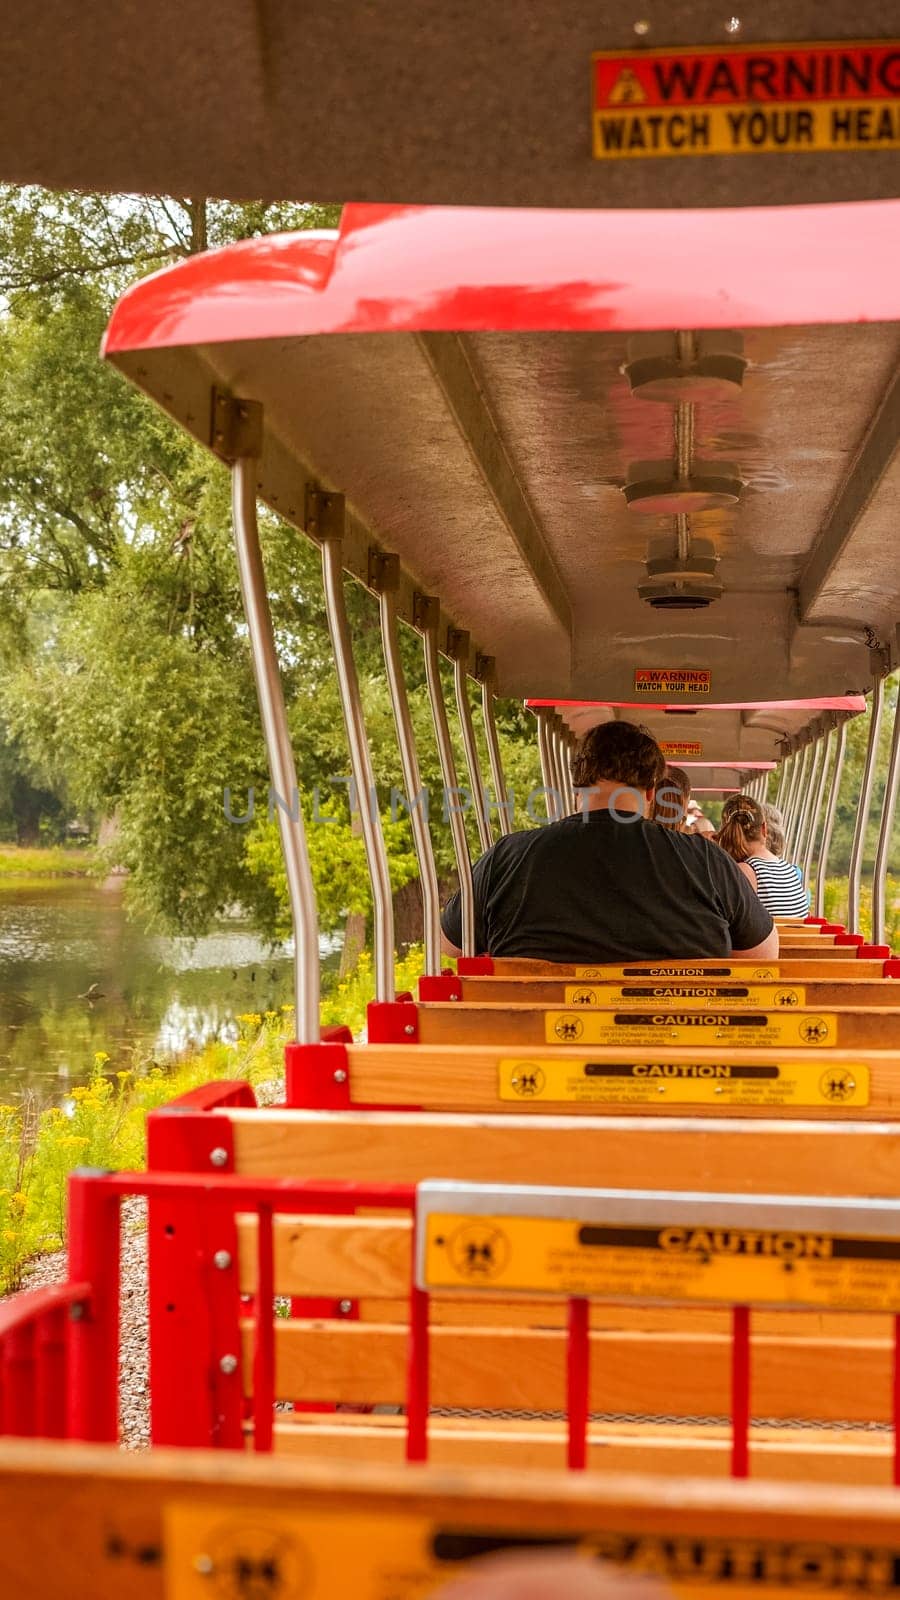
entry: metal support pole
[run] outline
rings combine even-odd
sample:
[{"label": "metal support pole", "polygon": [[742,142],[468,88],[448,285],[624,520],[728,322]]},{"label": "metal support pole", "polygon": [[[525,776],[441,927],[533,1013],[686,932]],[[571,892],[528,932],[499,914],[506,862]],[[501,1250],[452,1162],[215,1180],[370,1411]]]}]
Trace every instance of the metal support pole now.
[{"label": "metal support pole", "polygon": [[787,844],[787,827],[793,795],[798,776],[799,762],[799,750],[792,750],[789,756],[790,767],[786,778],[781,809],[785,835],[785,849]]},{"label": "metal support pole", "polygon": [[795,838],[795,848],[793,858],[798,865],[803,861],[810,829],[814,795],[817,784],[820,758],[822,753],[820,740],[817,736],[811,744],[809,766],[800,807],[799,818]]},{"label": "metal support pole", "polygon": [[573,808],[572,801],[574,797],[570,798],[571,782],[568,759],[568,753],[562,727],[559,719],[555,719],[551,729],[552,748],[559,792],[561,797],[561,815],[570,814]]},{"label": "metal support pole", "polygon": [[862,873],[863,861],[874,780],[884,695],[884,678],[879,676],[873,683],[868,739],[848,873],[848,931],[859,933]]},{"label": "metal support pole", "polygon": [[252,665],[286,872],[294,945],[295,1039],[303,1045],[319,1041],[320,982],[317,907],[299,798],[299,790],[279,670],[258,533],[256,495],[257,463],[252,457],[238,459],[232,467],[232,502],[235,545],[244,609],[248,627]]},{"label": "metal support pole", "polygon": [[454,853],[459,881],[462,936],[462,953],[466,956],[475,955],[474,892],[471,865],[463,813],[458,804],[459,789],[440,671],[437,637],[439,618],[439,603],[434,597],[417,596],[417,623],[423,634],[426,681],[439,756]]},{"label": "metal support pole", "polygon": [[548,818],[551,822],[560,819],[562,802],[557,777],[551,723],[551,713],[545,708],[540,708],[537,713],[539,748],[542,777],[542,783],[545,790],[545,800]]},{"label": "metal support pole", "polygon": [[448,653],[452,659],[455,697],[478,832],[481,852],[488,850],[494,841],[488,815],[469,695],[467,670],[470,645],[469,634],[461,631],[451,631],[448,638]]},{"label": "metal support pole", "polygon": [[886,899],[886,882],[900,777],[900,697],[894,711],[889,762],[883,799],[876,854],[873,887],[872,942],[879,945],[885,943]]},{"label": "metal support pole", "polygon": [[799,824],[807,788],[807,782],[811,757],[811,745],[806,742],[800,754],[798,766],[798,775],[792,800],[786,845],[786,855],[792,860],[799,829]]},{"label": "metal support pole", "polygon": [[814,913],[818,917],[824,916],[826,878],[828,860],[838,801],[846,748],[847,724],[843,719],[837,726],[834,759],[830,780],[821,844],[817,868]]},{"label": "metal support pole", "polygon": [[491,776],[498,813],[500,833],[506,835],[513,831],[500,747],[494,711],[494,679],[492,658],[479,658],[482,699],[482,710]]},{"label": "metal support pole", "polygon": [[351,771],[360,816],[364,846],[373,899],[373,930],[375,997],[377,1002],[390,1003],[395,997],[393,900],[387,856],[344,595],[342,550],[343,496],[311,492],[318,504],[326,613],[337,675],[339,694],[349,749]]},{"label": "metal support pole", "polygon": [[799,799],[802,789],[804,765],[807,753],[807,747],[797,748],[793,780],[788,802],[788,809],[785,820],[786,855],[790,855],[790,846],[788,840],[788,831],[793,837],[793,826],[796,816]]},{"label": "metal support pole", "polygon": [[780,759],[777,772],[776,793],[774,803],[777,808],[781,810],[782,799],[785,792],[785,785],[790,766],[791,757],[782,755]]},{"label": "metal support pole", "polygon": [[399,561],[396,556],[382,558],[378,579],[379,608],[383,651],[412,833],[423,897],[424,949],[424,966],[427,977],[441,974],[440,921],[440,890],[427,813],[417,801],[422,789],[415,737],[399,645],[396,600]]},{"label": "metal support pole", "polygon": [[805,886],[809,889],[813,860],[820,831],[821,813],[832,746],[832,734],[833,730],[829,728],[821,737],[821,765],[815,787],[810,824],[802,858],[798,863],[801,867]]}]

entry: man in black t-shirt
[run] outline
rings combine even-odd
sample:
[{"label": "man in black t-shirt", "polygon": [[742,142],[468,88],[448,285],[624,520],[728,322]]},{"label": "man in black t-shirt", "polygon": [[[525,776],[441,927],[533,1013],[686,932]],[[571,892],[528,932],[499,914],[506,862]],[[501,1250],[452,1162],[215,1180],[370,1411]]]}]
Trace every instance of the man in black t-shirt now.
[{"label": "man in black t-shirt", "polygon": [[[666,767],[657,742],[634,724],[613,721],[589,731],[576,753],[573,774],[580,803],[579,813],[541,828],[502,837],[474,865],[475,953],[567,963],[742,955],[769,961],[778,955],[778,934],[772,920],[734,862],[715,843],[647,820],[654,794]],[[442,925],[446,954],[459,955],[462,943],[460,903],[456,893],[443,910]]]}]

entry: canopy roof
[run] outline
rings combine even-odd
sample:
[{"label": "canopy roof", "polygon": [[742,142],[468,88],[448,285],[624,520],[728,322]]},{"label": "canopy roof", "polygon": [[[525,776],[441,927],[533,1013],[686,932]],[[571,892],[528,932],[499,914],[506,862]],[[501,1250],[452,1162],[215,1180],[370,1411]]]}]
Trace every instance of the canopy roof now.
[{"label": "canopy roof", "polygon": [[[400,613],[411,621],[413,590],[439,595],[448,623],[471,634],[474,650],[495,657],[500,692],[549,700],[602,699],[611,707],[664,707],[673,697],[664,689],[636,694],[636,672],[685,668],[706,675],[703,691],[677,697],[697,718],[664,717],[680,739],[702,726],[704,758],[774,760],[780,740],[821,715],[860,708],[858,697],[889,661],[900,607],[900,571],[891,542],[900,512],[900,329],[900,202],[758,211],[563,213],[348,206],[340,233],[258,239],[187,261],[136,285],[118,306],[107,335],[105,354],[201,441],[210,444],[213,391],[263,404],[259,495],[302,530],[310,483],[346,494],[348,569],[367,582],[371,547],[399,554],[404,572]],[[691,515],[690,533],[714,541],[724,594],[705,610],[657,611],[638,596],[649,539],[673,537],[673,515],[643,515],[627,504],[623,486],[677,473],[676,406],[632,394],[623,367],[634,355],[628,332],[723,330],[748,364],[742,384],[699,393],[691,409],[688,468],[739,481],[738,502]]]},{"label": "canopy roof", "polygon": [[441,5],[405,0],[378,5],[368,0],[216,0],[79,0],[40,0],[39,4],[6,6],[0,68],[0,178],[66,187],[246,198],[587,207],[752,204],[882,197],[897,193],[896,154],[869,148],[827,154],[609,162],[591,160],[590,60],[594,50],[690,46],[889,38],[897,29],[897,7],[886,0],[818,0],[736,7],[738,28],[729,32],[730,8],[716,0],[645,0],[641,7],[599,6],[595,0],[490,0],[445,0]]}]

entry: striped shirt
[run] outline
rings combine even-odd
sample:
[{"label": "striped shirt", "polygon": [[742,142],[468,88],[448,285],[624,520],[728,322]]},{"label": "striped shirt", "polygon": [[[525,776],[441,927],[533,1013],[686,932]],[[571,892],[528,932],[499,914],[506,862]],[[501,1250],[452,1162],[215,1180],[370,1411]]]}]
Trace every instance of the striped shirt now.
[{"label": "striped shirt", "polygon": [[752,868],[756,878],[758,896],[763,906],[772,916],[793,917],[804,917],[809,913],[810,893],[803,886],[800,869],[794,864],[784,860],[750,856],[745,863]]}]

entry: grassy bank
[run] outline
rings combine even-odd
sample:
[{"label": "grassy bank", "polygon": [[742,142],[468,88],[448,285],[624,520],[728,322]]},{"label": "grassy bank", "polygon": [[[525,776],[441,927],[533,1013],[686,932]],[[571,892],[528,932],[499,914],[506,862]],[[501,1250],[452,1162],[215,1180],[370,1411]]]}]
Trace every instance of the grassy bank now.
[{"label": "grassy bank", "polygon": [[94,854],[89,848],[74,846],[58,846],[35,848],[0,845],[0,887],[5,880],[20,879],[26,880],[70,876],[88,876],[94,865]]},{"label": "grassy bank", "polygon": [[[0,1294],[19,1287],[26,1262],[37,1254],[59,1248],[65,1239],[66,1181],[73,1168],[84,1166],[130,1169],[143,1167],[145,1160],[145,1125],[148,1112],[195,1087],[219,1079],[245,1079],[254,1085],[281,1077],[284,1045],[293,1033],[290,1006],[280,1012],[248,1013],[239,1018],[241,1034],[236,1043],[213,1042],[165,1067],[154,1066],[144,1073],[123,1070],[107,1076],[109,1056],[98,1051],[91,1082],[73,1089],[62,1106],[0,1105]],[[322,1001],[322,1023],[345,1022],[357,1033],[364,1025],[366,1003],[373,991],[371,961],[365,953],[350,979],[337,983]],[[397,966],[398,990],[413,988],[421,968],[421,954],[414,951]]]}]

